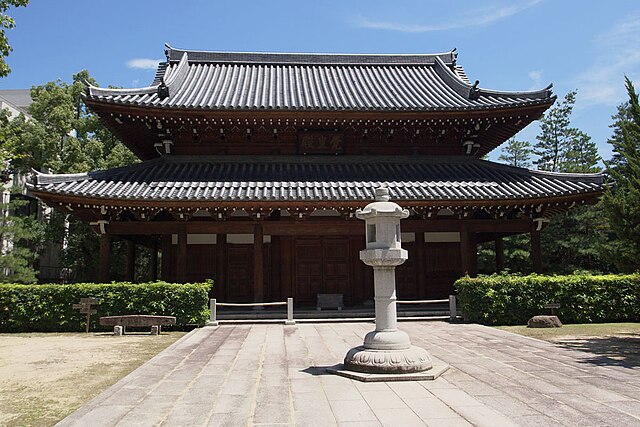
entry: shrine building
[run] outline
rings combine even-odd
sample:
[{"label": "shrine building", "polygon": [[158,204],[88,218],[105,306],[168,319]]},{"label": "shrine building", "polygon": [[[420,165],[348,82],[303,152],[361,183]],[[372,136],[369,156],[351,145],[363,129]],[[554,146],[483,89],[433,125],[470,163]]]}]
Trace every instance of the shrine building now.
[{"label": "shrine building", "polygon": [[86,221],[101,235],[99,280],[107,282],[112,241],[128,240],[128,277],[133,280],[136,245],[152,247],[152,277],[173,282],[189,282],[213,279],[215,297],[222,302],[280,301],[292,296],[297,305],[313,305],[320,293],[342,293],[348,306],[372,299],[372,270],[359,261],[359,251],[365,247],[363,222],[355,218],[355,211],[373,201],[374,187],[387,186],[392,200],[410,211],[410,217],[402,222],[402,243],[410,258],[396,270],[398,299],[442,298],[453,292],[453,282],[464,274],[477,274],[477,244],[495,240],[497,270],[504,268],[504,236],[530,233],[532,269],[541,273],[540,231],[551,216],[597,200],[604,190],[602,175],[550,173],[513,167],[480,159],[543,114],[556,100],[550,88],[528,92],[507,92],[484,89],[467,78],[455,51],[420,55],[245,53],[182,50],[166,46],[166,61],[160,63],[154,80],[148,87],[132,89],[88,87],[83,99],[113,133],[140,158],[142,162],[121,168],[66,175],[36,174],[29,188],[46,203]]}]

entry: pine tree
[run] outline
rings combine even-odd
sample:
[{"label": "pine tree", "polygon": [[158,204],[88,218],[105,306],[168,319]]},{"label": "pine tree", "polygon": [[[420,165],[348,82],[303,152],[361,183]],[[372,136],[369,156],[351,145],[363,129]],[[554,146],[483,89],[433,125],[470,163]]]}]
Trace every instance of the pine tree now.
[{"label": "pine tree", "polygon": [[561,172],[578,173],[596,173],[602,171],[598,165],[600,158],[596,144],[592,141],[590,136],[580,130],[575,130],[572,135],[571,144],[564,147],[563,152],[564,161],[561,167]]},{"label": "pine tree", "polygon": [[507,141],[501,150],[501,154],[497,159],[515,167],[528,168],[531,166],[531,157],[532,151],[531,144],[527,141],[516,140],[515,136]]},{"label": "pine tree", "polygon": [[621,139],[611,138],[614,151],[620,156],[620,162],[607,164],[608,171],[612,180],[612,185],[605,194],[604,200],[611,225],[621,240],[627,243],[628,247],[626,258],[632,268],[636,269],[640,267],[639,254],[640,256],[640,105],[635,87],[629,78],[625,78],[629,101],[628,119],[620,120],[619,124],[621,132]]},{"label": "pine tree", "polygon": [[570,116],[572,112],[576,97],[576,91],[570,91],[565,95],[564,100],[549,109],[542,118],[540,126],[541,130],[540,134],[535,138],[539,141],[534,145],[534,154],[538,156],[534,163],[538,169],[548,171],[557,172],[562,170],[566,159],[565,155],[568,147],[573,147],[576,134],[576,129],[570,127]]}]

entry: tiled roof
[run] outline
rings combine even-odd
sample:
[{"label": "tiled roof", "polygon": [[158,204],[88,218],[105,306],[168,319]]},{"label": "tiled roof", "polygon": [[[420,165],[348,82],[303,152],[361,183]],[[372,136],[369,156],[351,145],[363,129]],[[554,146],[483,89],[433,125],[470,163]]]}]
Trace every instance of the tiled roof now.
[{"label": "tiled roof", "polygon": [[156,159],[121,168],[73,175],[54,175],[38,174],[30,186],[35,192],[92,198],[156,201],[239,202],[256,202],[367,201],[371,199],[374,187],[387,186],[394,200],[410,201],[525,200],[603,191],[603,176],[598,174],[563,174],[532,171],[466,157],[434,157],[320,156],[243,157],[227,156],[164,156]]},{"label": "tiled roof", "polygon": [[471,85],[463,69],[456,62],[456,52],[423,55],[311,54],[212,52],[181,50],[167,47],[167,61],[160,64],[152,86],[134,89],[114,89],[89,87],[86,96],[90,100],[124,105],[178,109],[229,110],[358,111],[423,111],[478,110],[548,104],[554,99],[550,87],[536,92],[501,92],[482,89]]}]

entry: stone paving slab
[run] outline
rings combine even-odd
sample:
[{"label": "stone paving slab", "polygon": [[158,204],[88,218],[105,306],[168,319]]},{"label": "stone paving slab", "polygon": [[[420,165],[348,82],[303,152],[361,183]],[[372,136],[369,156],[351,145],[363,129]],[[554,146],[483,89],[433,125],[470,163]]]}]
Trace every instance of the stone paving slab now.
[{"label": "stone paving slab", "polygon": [[581,351],[566,349],[550,343],[483,326],[440,322],[401,322],[400,327],[410,335],[413,344],[425,348],[436,358],[450,365],[450,369],[434,381],[390,382],[363,382],[326,373],[326,368],[339,364],[349,348],[360,345],[365,334],[374,328],[371,323],[328,323],[285,326],[271,324],[225,325],[194,330],[58,424],[62,426],[350,426],[582,426],[640,426],[640,368]]}]

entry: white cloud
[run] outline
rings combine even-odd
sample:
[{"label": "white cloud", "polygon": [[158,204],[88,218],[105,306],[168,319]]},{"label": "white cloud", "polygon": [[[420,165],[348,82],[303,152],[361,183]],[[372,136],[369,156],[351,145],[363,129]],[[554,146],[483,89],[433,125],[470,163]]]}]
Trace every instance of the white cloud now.
[{"label": "white cloud", "polygon": [[479,26],[485,26],[514,15],[543,1],[544,0],[530,0],[528,1],[507,5],[503,4],[490,6],[484,8],[476,9],[467,13],[455,20],[439,24],[415,24],[376,20],[361,16],[355,18],[354,22],[357,27],[371,29],[385,30],[401,32],[414,33],[449,30]]},{"label": "white cloud", "polygon": [[528,77],[532,80],[532,85],[530,89],[531,90],[541,89],[542,88],[544,84],[542,79],[543,75],[543,71],[541,70],[533,70],[528,73]]},{"label": "white cloud", "polygon": [[158,63],[164,61],[161,59],[139,58],[135,58],[128,61],[126,65],[130,68],[137,69],[157,69]]},{"label": "white cloud", "polygon": [[640,71],[640,51],[638,47],[640,43],[640,10],[621,21],[612,28],[596,37],[593,42],[594,50],[594,61],[587,69],[577,75],[572,82],[579,90],[579,94],[577,106],[581,108],[593,105],[601,105],[614,106],[626,100],[626,92],[624,86],[624,75],[634,78],[638,78]]}]

